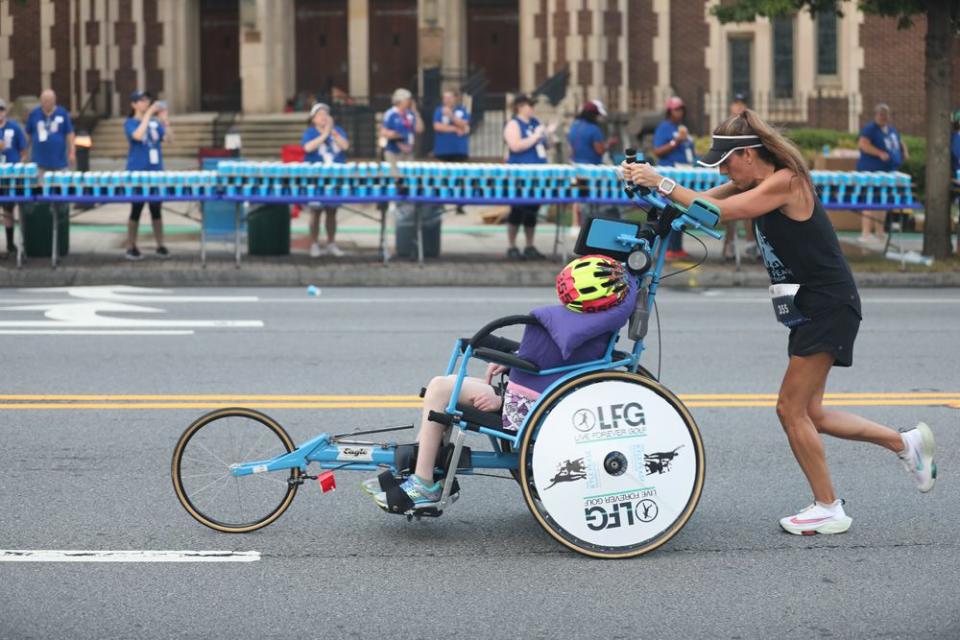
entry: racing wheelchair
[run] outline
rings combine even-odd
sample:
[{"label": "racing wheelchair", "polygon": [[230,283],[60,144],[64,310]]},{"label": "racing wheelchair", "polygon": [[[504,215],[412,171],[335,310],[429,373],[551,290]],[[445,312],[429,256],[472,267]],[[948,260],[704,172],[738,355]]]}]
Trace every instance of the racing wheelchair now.
[{"label": "racing wheelchair", "polygon": [[[616,350],[620,331],[613,332],[601,359],[547,370],[517,356],[519,343],[495,333],[506,327],[538,322],[531,316],[510,316],[489,323],[471,337],[456,340],[445,373],[457,376],[449,404],[443,413],[431,412],[429,419],[451,427],[436,462],[436,472],[444,479],[442,496],[437,507],[417,510],[397,484],[415,469],[417,446],[369,438],[413,425],[334,435],[324,433],[297,446],[283,428],[269,416],[247,408],[225,408],[200,417],[187,428],[174,448],[171,474],[177,498],[192,518],[219,532],[240,533],[261,529],[278,519],[291,504],[301,484],[316,479],[324,490],[334,486],[333,470],[383,471],[378,480],[387,497],[388,511],[411,519],[440,516],[459,492],[458,479],[484,470],[507,470],[513,475],[535,520],[554,539],[576,552],[599,558],[628,558],[648,553],[668,541],[686,524],[698,504],[704,480],[704,451],[698,427],[683,403],[640,365],[649,318],[664,265],[667,235],[697,228],[712,236],[720,214],[713,205],[699,200],[686,210],[647,191],[630,194],[650,206],[646,224],[595,218],[584,225],[577,240],[576,254],[604,254],[624,263],[639,290],[626,332],[633,345],[630,351]],[[469,361],[477,359],[541,375],[563,374],[541,394],[517,432],[504,431],[500,414],[483,412],[457,402]],[[488,437],[490,450],[477,450],[466,444],[468,434]]]}]

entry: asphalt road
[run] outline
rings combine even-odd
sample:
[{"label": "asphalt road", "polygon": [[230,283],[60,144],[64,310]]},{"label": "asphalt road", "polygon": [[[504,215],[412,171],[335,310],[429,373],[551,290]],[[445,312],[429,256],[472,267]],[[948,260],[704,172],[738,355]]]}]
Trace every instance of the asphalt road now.
[{"label": "asphalt road", "polygon": [[[770,406],[693,407],[707,451],[707,480],[701,503],[688,525],[671,542],[650,555],[627,561],[595,561],[567,551],[539,529],[511,480],[465,478],[462,499],[440,519],[414,523],[381,513],[357,487],[364,474],[341,472],[332,495],[304,485],[289,511],[268,528],[248,535],[222,535],[195,523],[177,503],[169,477],[170,456],[178,436],[205,408],[136,408],[118,395],[252,394],[411,395],[445,366],[453,337],[470,334],[487,320],[552,302],[549,289],[331,289],[312,299],[301,289],[131,291],[0,291],[0,337],[6,373],[0,399],[0,550],[258,550],[261,560],[247,563],[0,563],[0,638],[187,638],[254,637],[359,638],[960,638],[960,504],[952,473],[960,461],[959,290],[865,291],[863,323],[852,369],[833,371],[827,392],[906,394],[896,401],[868,400],[851,410],[898,428],[926,420],[937,434],[941,480],[932,494],[920,495],[892,455],[869,445],[829,440],[826,446],[835,481],[855,524],[842,536],[793,537],[779,531],[776,520],[809,503],[808,491]],[[775,394],[786,363],[786,332],[775,323],[764,291],[662,292],[662,380],[678,394]],[[416,408],[267,409],[299,442],[318,433],[414,421]],[[914,394],[954,392],[953,407]],[[658,353],[655,335],[645,364],[656,370]],[[176,299],[180,297],[246,297],[232,302]],[[244,321],[240,326],[198,326],[204,321]]]}]

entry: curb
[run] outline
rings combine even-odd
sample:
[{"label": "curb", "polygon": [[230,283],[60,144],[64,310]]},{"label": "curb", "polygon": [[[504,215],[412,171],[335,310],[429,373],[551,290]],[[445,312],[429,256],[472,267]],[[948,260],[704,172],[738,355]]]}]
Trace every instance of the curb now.
[{"label": "curb", "polygon": [[[21,268],[0,268],[0,287],[50,287],[112,285],[120,284],[160,287],[196,287],[347,286],[457,286],[466,287],[489,286],[553,286],[559,263],[547,262],[531,264],[505,262],[498,257],[472,256],[450,260],[433,260],[421,267],[407,260],[395,260],[385,265],[364,260],[319,262],[294,258],[248,258],[239,269],[228,261],[210,261],[204,269],[197,260],[146,261],[135,264],[69,258],[56,270],[38,261]],[[769,281],[766,272],[754,267],[737,272],[729,268],[708,266],[666,278],[661,286],[677,288],[768,287]],[[894,272],[888,273],[854,272],[859,286],[913,288],[960,287],[960,272]]]}]

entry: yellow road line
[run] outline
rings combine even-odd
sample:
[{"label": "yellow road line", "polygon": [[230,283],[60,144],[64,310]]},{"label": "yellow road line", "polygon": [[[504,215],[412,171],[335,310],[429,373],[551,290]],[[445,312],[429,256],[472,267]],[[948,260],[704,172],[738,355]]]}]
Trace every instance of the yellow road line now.
[{"label": "yellow road line", "polygon": [[[126,409],[153,410],[162,409],[207,410],[238,406],[266,409],[329,410],[334,409],[418,409],[422,407],[421,398],[411,395],[342,395],[222,394],[0,394],[0,410],[121,410]],[[831,393],[825,395],[825,406],[942,406],[960,409],[960,391],[954,392],[883,392]],[[778,397],[773,393],[750,394],[729,393],[725,394],[680,394],[679,398],[692,408],[773,408]]]},{"label": "yellow road line", "polygon": [[[110,402],[142,401],[149,402],[284,402],[310,403],[341,402],[420,402],[419,397],[411,394],[399,395],[365,395],[357,394],[321,395],[297,394],[293,395],[273,394],[0,394],[0,403],[15,401],[75,402],[79,401]],[[950,392],[886,392],[828,393],[824,396],[826,400],[900,400],[941,399],[952,400],[960,398],[960,391]],[[776,400],[778,394],[772,393],[751,394],[729,393],[714,394],[678,394],[679,399],[686,401],[767,401]]]},{"label": "yellow road line", "polygon": [[[422,407],[420,400],[403,402],[279,402],[248,400],[240,402],[0,402],[0,411],[21,410],[144,410],[179,409],[206,410],[242,406],[258,409],[291,409],[314,410],[349,409],[418,409]],[[928,406],[942,406],[960,409],[960,396],[950,398],[936,399],[863,399],[825,400],[825,406]],[[753,400],[715,401],[693,400],[684,402],[689,408],[774,408],[776,400]]]}]

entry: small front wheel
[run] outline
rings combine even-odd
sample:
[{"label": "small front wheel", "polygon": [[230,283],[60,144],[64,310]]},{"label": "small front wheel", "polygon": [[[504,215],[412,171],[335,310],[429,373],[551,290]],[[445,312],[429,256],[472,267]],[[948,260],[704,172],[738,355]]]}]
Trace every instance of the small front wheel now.
[{"label": "small front wheel", "polygon": [[294,450],[294,444],[282,427],[266,415],[249,409],[231,408],[214,411],[201,417],[188,427],[176,444],[172,461],[172,479],[178,500],[191,516],[203,524],[220,532],[241,533],[257,530],[275,521],[291,504],[297,490],[300,471],[296,468],[239,476],[232,474],[232,465],[272,459]]}]

